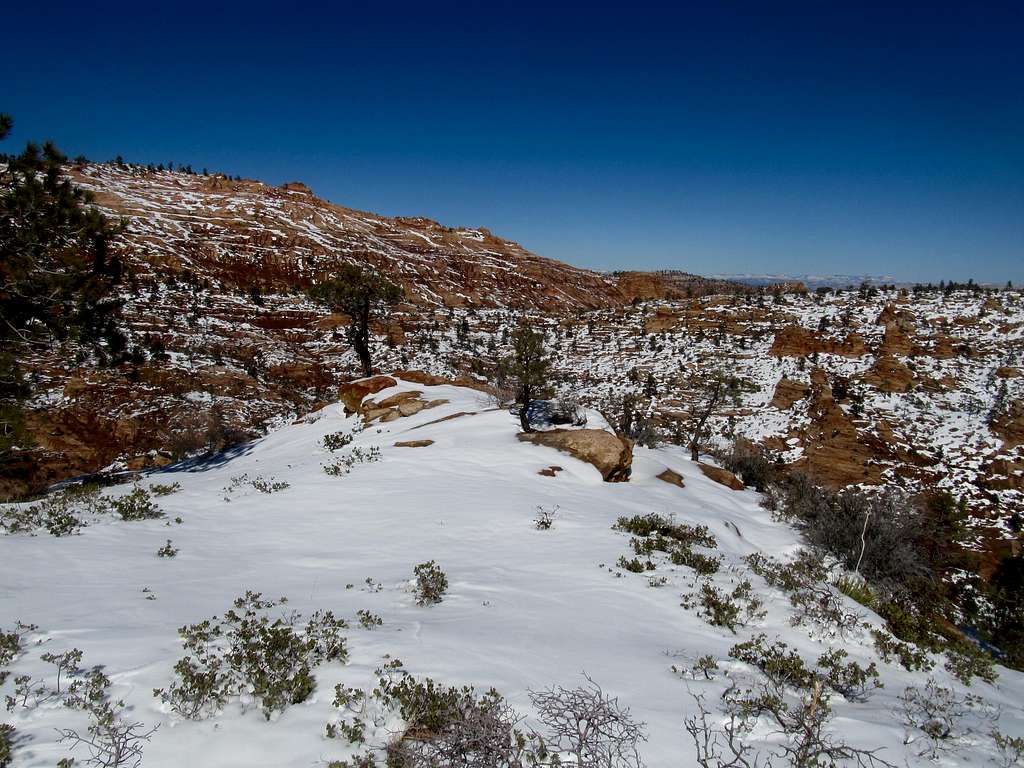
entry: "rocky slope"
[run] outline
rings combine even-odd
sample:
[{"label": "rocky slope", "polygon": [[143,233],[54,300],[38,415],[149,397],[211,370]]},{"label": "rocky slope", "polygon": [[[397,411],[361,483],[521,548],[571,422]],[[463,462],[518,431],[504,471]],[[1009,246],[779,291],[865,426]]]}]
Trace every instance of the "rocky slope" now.
[{"label": "rocky slope", "polygon": [[232,442],[298,416],[336,397],[336,385],[355,373],[355,361],[337,330],[347,321],[306,300],[300,289],[343,259],[371,263],[404,284],[408,301],[375,333],[375,354],[383,369],[418,369],[465,382],[484,382],[508,347],[509,333],[523,316],[546,330],[557,370],[556,389],[616,414],[627,394],[636,395],[639,415],[649,417],[664,439],[681,433],[709,368],[724,368],[742,382],[734,398],[711,419],[718,443],[746,437],[832,485],[895,483],[912,491],[938,484],[970,499],[972,507],[1001,536],[1014,512],[1024,511],[1023,364],[1024,306],[1019,292],[901,292],[894,290],[808,294],[795,285],[773,294],[678,273],[594,273],[543,259],[482,230],[451,229],[423,219],[391,219],[330,205],[297,184],[278,189],[254,182],[111,165],[87,165],[70,169],[77,182],[93,190],[104,211],[129,218],[119,252],[137,275],[125,291],[124,319],[135,360],[115,368],[99,368],[72,348],[28,360],[37,393],[28,413],[37,444],[3,458],[0,495],[19,495],[70,476],[113,465],[140,468]]},{"label": "rocky slope", "polygon": [[620,304],[625,299],[613,278],[534,255],[517,244],[492,235],[487,229],[451,228],[425,218],[390,218],[337,206],[318,198],[301,182],[272,187],[259,182],[104,164],[92,164],[69,169],[76,184],[92,191],[100,208],[111,215],[127,217],[129,224],[120,247],[128,262],[141,269],[141,274],[159,277],[191,273],[228,289],[279,292],[305,288],[344,262],[372,265],[405,287],[408,303],[420,306],[495,306],[553,310],[583,309]]}]

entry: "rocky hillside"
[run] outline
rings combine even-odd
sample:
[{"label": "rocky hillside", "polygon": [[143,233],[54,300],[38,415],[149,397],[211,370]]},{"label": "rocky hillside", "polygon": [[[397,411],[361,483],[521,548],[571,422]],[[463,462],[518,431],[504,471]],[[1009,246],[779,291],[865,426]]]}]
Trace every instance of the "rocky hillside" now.
[{"label": "rocky hillside", "polygon": [[344,262],[372,265],[405,287],[408,303],[418,306],[459,306],[514,307],[553,311],[576,310],[621,304],[625,298],[613,278],[534,255],[517,244],[494,236],[486,229],[451,228],[425,218],[390,218],[334,205],[316,197],[307,186],[294,182],[277,188],[258,182],[106,164],[92,164],[69,169],[75,183],[94,192],[98,206],[110,215],[128,218],[128,228],[120,247],[127,260],[146,276],[193,275],[227,290],[287,292],[305,288]]},{"label": "rocky hillside", "polygon": [[[672,293],[659,277],[643,278],[642,285],[542,258],[483,229],[454,229],[423,218],[391,218],[331,205],[298,183],[274,187],[257,182],[118,164],[80,164],[67,168],[72,181],[93,193],[100,210],[127,223],[113,250],[134,275],[124,291],[124,319],[137,362],[119,369],[100,369],[75,348],[38,353],[27,362],[38,395],[30,404],[29,424],[35,443],[0,459],[0,497],[35,491],[67,476],[95,471],[120,458],[139,467],[249,435],[274,420],[307,411],[349,372],[336,328],[345,318],[331,317],[304,297],[303,289],[344,262],[373,265],[405,288],[405,301],[398,318],[424,318],[445,307],[514,309],[556,315],[620,306],[641,296]],[[686,295],[720,292],[729,284],[688,276]],[[394,344],[402,343],[402,320],[383,331]]]},{"label": "rocky hillside", "polygon": [[554,387],[616,416],[628,394],[662,439],[679,438],[708,370],[720,368],[736,376],[742,385],[711,419],[718,445],[742,436],[832,486],[893,484],[913,491],[938,485],[966,498],[997,539],[1008,535],[1013,513],[1024,512],[1024,449],[1022,442],[1024,303],[1019,292],[878,290],[805,293],[799,285],[773,294],[678,273],[623,273],[604,275],[549,261],[481,230],[451,229],[423,219],[391,219],[327,204],[300,186],[271,187],[255,182],[111,165],[85,165],[71,170],[77,182],[93,190],[105,211],[129,218],[119,252],[136,274],[125,290],[124,320],[134,361],[112,368],[101,368],[73,348],[28,360],[36,392],[28,413],[36,444],[5,457],[0,493],[11,496],[34,491],[67,477],[111,466],[142,468],[236,442],[328,403],[357,367],[338,330],[347,321],[306,300],[301,288],[342,260],[368,261],[404,283],[408,300],[374,335],[375,355],[383,369],[419,369],[451,379],[485,382],[508,349],[509,332],[524,316],[547,331],[558,376]]}]

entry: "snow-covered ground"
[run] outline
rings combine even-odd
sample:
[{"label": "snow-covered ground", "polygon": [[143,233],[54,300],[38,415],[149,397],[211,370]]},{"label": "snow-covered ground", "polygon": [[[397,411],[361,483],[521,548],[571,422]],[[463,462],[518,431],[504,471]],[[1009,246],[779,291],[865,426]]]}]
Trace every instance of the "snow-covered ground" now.
[{"label": "snow-covered ground", "polygon": [[[324,725],[338,715],[331,703],[336,682],[366,688],[385,657],[400,658],[410,672],[452,684],[494,687],[526,716],[532,715],[528,690],[555,684],[578,686],[585,671],[647,723],[646,763],[654,768],[694,765],[694,748],[682,722],[696,711],[690,690],[715,701],[727,682],[686,679],[671,670],[710,653],[727,671],[745,671],[728,657],[729,647],[760,632],[783,639],[811,662],[832,645],[791,624],[788,597],[750,575],[768,616],[732,634],[681,606],[681,594],[694,591],[695,573],[682,566],[661,565],[653,575],[669,577],[665,586],[650,587],[648,575],[624,572],[614,565],[621,554],[629,556],[628,535],[611,529],[617,517],[655,512],[709,527],[725,560],[714,581],[724,587],[745,577],[742,556],[758,551],[781,558],[800,546],[796,533],[772,520],[753,491],[734,492],[709,480],[677,449],[637,449],[630,483],[605,484],[594,467],[556,451],[518,442],[516,421],[505,411],[492,410],[479,392],[449,386],[427,387],[403,383],[374,397],[420,388],[426,399],[445,398],[450,403],[362,431],[334,405],[272,433],[226,461],[151,475],[141,485],[180,483],[181,491],[157,499],[168,519],[136,522],[101,519],[73,537],[11,535],[0,538],[0,628],[10,629],[17,619],[40,626],[9,670],[42,678],[53,670],[39,655],[81,648],[86,665],[102,664],[136,720],[161,726],[145,749],[143,764],[150,768],[189,766],[313,766],[351,754],[343,741],[324,739]],[[152,692],[171,683],[174,664],[182,655],[177,628],[223,613],[246,589],[289,598],[289,608],[307,615],[321,608],[349,620],[350,662],[317,667],[317,692],[272,721],[234,701],[217,717],[192,723],[168,712]],[[857,747],[876,748],[893,764],[922,763],[893,710],[906,685],[922,685],[926,677],[876,659],[869,636],[836,642],[858,663],[877,662],[885,687],[864,704],[833,697],[835,732]],[[49,703],[39,708],[16,707],[0,719],[15,726],[21,739],[14,765],[52,766],[69,752],[56,741],[55,727],[85,727],[83,715]],[[970,691],[1001,708],[1000,729],[1008,735],[1024,735],[1024,675],[1003,669],[995,686],[975,680]],[[440,605],[418,606],[410,586],[414,565],[435,559],[449,578],[449,591]],[[942,759],[945,764],[984,764],[993,756],[988,721]],[[328,476],[322,467],[353,447],[380,447],[380,461],[356,464],[347,476]],[[334,455],[321,446],[323,436],[340,431],[356,432],[352,445]],[[289,483],[284,490],[266,494],[233,479],[245,476]],[[539,506],[558,509],[552,529],[538,531],[533,522]],[[380,615],[384,625],[374,630],[360,628],[354,614],[361,608]],[[685,489],[655,478],[668,466],[685,476]],[[965,692],[938,664],[933,675],[942,685]],[[180,551],[173,559],[155,554],[169,537]],[[435,440],[422,448],[394,447],[396,440]],[[553,478],[536,474],[553,463],[565,468]]]}]

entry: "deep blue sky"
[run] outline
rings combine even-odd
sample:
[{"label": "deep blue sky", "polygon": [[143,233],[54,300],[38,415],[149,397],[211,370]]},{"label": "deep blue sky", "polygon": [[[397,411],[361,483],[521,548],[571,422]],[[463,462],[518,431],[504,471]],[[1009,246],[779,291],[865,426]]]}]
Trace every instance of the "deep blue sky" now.
[{"label": "deep blue sky", "polygon": [[333,202],[389,214],[426,215],[450,225],[485,226],[544,255],[595,268],[673,268],[711,272],[870,273],[913,279],[1024,280],[1024,2],[1009,3],[847,4],[712,3],[531,6],[527,3],[216,3],[19,3],[2,11],[0,108],[17,120],[8,151],[27,139],[52,138],[67,152],[99,159],[186,163],[273,182],[299,179]]}]

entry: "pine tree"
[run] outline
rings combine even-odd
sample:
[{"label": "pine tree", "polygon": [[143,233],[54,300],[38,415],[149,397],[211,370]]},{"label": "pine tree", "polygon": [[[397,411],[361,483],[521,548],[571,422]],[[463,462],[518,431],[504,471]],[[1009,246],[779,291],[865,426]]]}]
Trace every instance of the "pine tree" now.
[{"label": "pine tree", "polygon": [[551,363],[546,353],[543,333],[523,324],[514,331],[511,338],[513,349],[512,355],[505,363],[508,375],[516,381],[518,401],[520,405],[520,423],[524,432],[534,432],[530,424],[528,413],[530,405],[547,386]]},{"label": "pine tree", "polygon": [[[111,239],[120,232],[124,224],[114,225],[90,205],[91,195],[73,186],[61,169],[68,159],[49,141],[41,147],[30,142],[21,154],[6,157],[7,165],[0,170],[0,366],[0,406],[4,414],[0,428],[0,452],[6,451],[19,440],[20,400],[28,393],[17,362],[27,349],[72,340],[95,348],[104,359],[124,351],[124,339],[114,322],[120,305],[110,294],[121,275],[120,262],[108,252]],[[13,124],[10,116],[0,116],[0,139],[7,136]]]},{"label": "pine tree", "polygon": [[370,323],[401,299],[402,289],[374,271],[350,264],[340,267],[334,277],[315,286],[310,291],[310,296],[328,305],[332,311],[339,311],[349,316],[351,321],[345,332],[348,341],[358,355],[365,376],[370,376],[373,372],[369,343]]}]

